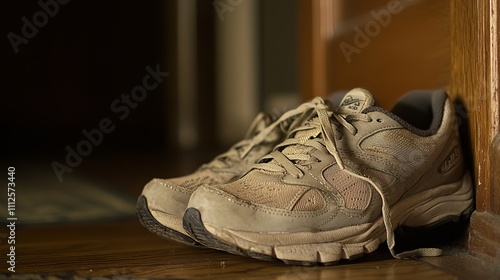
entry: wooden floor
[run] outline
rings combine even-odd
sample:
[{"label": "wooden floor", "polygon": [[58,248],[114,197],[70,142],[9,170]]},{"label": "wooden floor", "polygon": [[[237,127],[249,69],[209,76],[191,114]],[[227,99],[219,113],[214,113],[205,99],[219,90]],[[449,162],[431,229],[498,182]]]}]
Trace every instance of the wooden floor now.
[{"label": "wooden floor", "polygon": [[18,259],[16,274],[39,274],[44,275],[98,277],[96,276],[180,279],[261,279],[381,279],[455,279],[459,276],[417,260],[394,260],[387,249],[381,248],[374,253],[355,261],[346,261],[337,266],[325,267],[302,267],[288,266],[278,262],[264,262],[213,250],[192,247],[161,239],[151,234],[136,221],[125,221],[115,223],[25,228],[18,229],[17,236],[18,245],[16,254]]},{"label": "wooden floor", "polygon": [[[335,266],[301,267],[286,265],[280,262],[265,262],[208,249],[196,248],[168,241],[152,234],[142,227],[135,216],[121,221],[28,226],[16,228],[16,274],[7,274],[6,253],[6,243],[0,243],[0,279],[104,279],[108,278],[125,279],[135,278],[162,279],[427,279],[500,279],[500,270],[469,255],[466,251],[453,247],[447,248],[446,255],[436,258],[429,258],[402,260],[394,260],[383,243],[378,250],[355,261],[344,261]],[[99,160],[82,168],[82,172],[111,185],[118,186],[124,191],[135,197],[139,194],[145,182],[161,172],[172,173],[180,172],[168,168],[164,161],[149,161],[145,160],[122,161],[118,158],[112,161]],[[3,228],[0,232],[2,242],[7,236]],[[114,166],[115,173],[110,171],[109,166]],[[155,163],[149,165],[143,162]]]}]

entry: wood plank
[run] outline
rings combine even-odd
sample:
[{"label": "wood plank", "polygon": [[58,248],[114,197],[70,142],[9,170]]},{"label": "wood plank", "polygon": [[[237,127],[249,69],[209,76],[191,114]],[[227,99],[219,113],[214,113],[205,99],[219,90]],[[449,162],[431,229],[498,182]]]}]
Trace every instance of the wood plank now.
[{"label": "wood plank", "polygon": [[464,106],[466,114],[461,116],[463,122],[467,123],[469,128],[468,133],[470,147],[465,147],[470,149],[472,156],[477,198],[475,203],[478,211],[486,211],[489,207],[489,163],[488,158],[491,139],[490,130],[491,123],[490,119],[490,101],[492,85],[490,52],[489,15],[488,1],[474,1],[452,0],[451,5],[451,34],[452,66],[450,92],[454,98]]},{"label": "wood plank", "polygon": [[500,134],[498,134],[493,140],[491,144],[490,151],[490,163],[491,167],[490,182],[490,198],[491,212],[497,215],[500,215]]},{"label": "wood plank", "polygon": [[471,218],[471,224],[469,242],[469,249],[475,254],[486,261],[491,261],[500,264],[500,235],[498,234],[500,231],[500,216],[486,212],[476,212]]},{"label": "wood plank", "polygon": [[500,51],[500,45],[499,41],[500,35],[500,20],[499,15],[500,9],[500,5],[497,0],[492,2],[494,6],[494,19],[489,22],[496,27],[491,29],[491,36],[496,45],[492,46],[492,50],[496,50],[492,67],[493,76],[494,80],[492,82],[492,92],[490,108],[491,108],[491,124],[490,133],[492,137],[490,148],[490,167],[491,172],[490,177],[490,198],[491,212],[497,215],[500,215],[500,76],[500,61],[499,57]]},{"label": "wood plank", "polygon": [[463,248],[459,248],[451,246],[442,249],[445,251],[443,256],[437,258],[433,257],[425,257],[418,260],[431,265],[434,267],[442,269],[455,275],[460,275],[460,279],[500,279],[500,267],[497,265],[473,254],[469,251]]},{"label": "wood plank", "polygon": [[[235,279],[239,278],[252,279],[345,279],[401,279],[432,279],[455,278],[451,274],[413,260],[394,260],[384,245],[377,251],[356,261],[343,261],[340,265],[327,267],[303,267],[289,266],[279,262],[265,262],[213,250],[196,248],[168,241],[151,234],[135,221],[117,223],[29,228],[18,228],[17,233],[17,273],[68,276],[76,275],[84,277],[98,276],[113,277],[119,276],[128,277],[148,277],[186,279]],[[2,253],[1,260],[5,264],[5,254]]]},{"label": "wood plank", "polygon": [[489,200],[490,210],[483,212],[475,212],[471,218],[471,224],[469,238],[469,249],[483,259],[492,261],[500,265],[500,235],[498,234],[500,231],[500,211],[499,207],[500,187],[500,133],[492,141],[490,149],[490,162],[491,168],[489,188],[490,193]]},{"label": "wood plank", "polygon": [[379,105],[389,110],[399,97],[409,90],[424,89],[446,88],[450,80],[450,50],[449,1],[431,1],[427,0],[413,1],[384,1],[364,14],[351,18],[345,18],[337,29],[334,38],[329,42],[328,65],[328,88],[329,92],[349,89],[355,87],[364,87],[371,91],[375,96]]},{"label": "wood plank", "polygon": [[484,258],[488,258],[500,262],[498,230],[500,230],[499,206],[500,200],[498,195],[500,187],[496,178],[498,173],[499,141],[492,141],[494,136],[498,134],[499,113],[498,46],[498,1],[476,1],[452,0],[451,5],[452,69],[451,93],[464,107],[467,113],[462,116],[469,128],[467,132],[475,178],[476,188],[476,212],[472,214],[468,248],[474,253]]},{"label": "wood plank", "polygon": [[327,86],[329,77],[327,71],[327,44],[333,34],[333,29],[336,21],[335,12],[338,8],[340,1],[321,0],[298,0],[299,20],[299,58],[301,66],[299,70],[300,80],[300,91],[305,101],[315,96],[325,96],[329,93]]}]

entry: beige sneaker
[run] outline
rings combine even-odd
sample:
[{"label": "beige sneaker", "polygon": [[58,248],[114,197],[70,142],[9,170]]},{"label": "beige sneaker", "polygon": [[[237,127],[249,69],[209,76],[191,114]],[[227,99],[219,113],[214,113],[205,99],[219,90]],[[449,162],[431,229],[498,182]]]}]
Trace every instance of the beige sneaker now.
[{"label": "beige sneaker", "polygon": [[263,156],[267,154],[279,143],[285,138],[289,129],[297,126],[313,112],[318,100],[313,100],[285,113],[276,120],[265,114],[259,114],[253,122],[244,139],[234,145],[226,152],[218,156],[209,163],[203,165],[195,172],[186,176],[168,179],[154,179],[145,186],[137,202],[136,211],[141,222],[148,230],[160,236],[194,246],[200,245],[186,233],[182,225],[182,218],[191,194],[201,185],[222,184],[236,180],[246,172]]},{"label": "beige sneaker", "polygon": [[471,179],[464,169],[462,151],[455,123],[454,107],[445,92],[414,92],[404,96],[390,113],[374,106],[371,94],[362,89],[354,89],[345,96],[339,108],[333,112],[326,104],[319,103],[309,121],[290,132],[289,136],[240,179],[228,184],[200,187],[192,195],[184,217],[184,227],[192,237],[208,247],[265,260],[280,259],[287,263],[305,265],[337,263],[341,259],[352,259],[375,250],[385,240],[394,257],[423,256],[435,256],[441,254],[439,249],[419,249],[409,252],[395,253],[394,229],[398,226],[423,227],[449,221],[472,212],[473,196]]}]

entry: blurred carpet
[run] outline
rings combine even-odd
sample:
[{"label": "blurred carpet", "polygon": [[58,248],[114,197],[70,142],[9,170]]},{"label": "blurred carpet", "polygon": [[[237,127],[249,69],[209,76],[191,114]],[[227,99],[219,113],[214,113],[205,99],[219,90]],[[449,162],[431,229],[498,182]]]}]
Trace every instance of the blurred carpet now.
[{"label": "blurred carpet", "polygon": [[[15,184],[16,194],[15,216],[17,220],[16,224],[22,225],[102,221],[135,218],[135,198],[118,191],[118,188],[113,188],[91,178],[83,178],[70,173],[65,173],[63,182],[59,182],[50,165],[32,165],[16,168]],[[7,204],[7,183],[5,189],[0,192],[0,218],[2,222],[6,221],[8,213]],[[4,178],[7,179],[7,171]]]}]

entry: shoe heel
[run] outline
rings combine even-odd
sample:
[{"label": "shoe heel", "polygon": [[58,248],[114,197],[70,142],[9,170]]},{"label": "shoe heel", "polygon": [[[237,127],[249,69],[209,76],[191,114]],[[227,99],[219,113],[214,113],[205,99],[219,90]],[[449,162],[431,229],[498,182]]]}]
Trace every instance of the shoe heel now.
[{"label": "shoe heel", "polygon": [[[406,227],[415,228],[420,228],[435,227],[450,222],[457,222],[462,218],[469,218],[474,209],[473,204],[473,191],[471,177],[467,171],[460,181],[450,184],[440,186],[423,193],[414,196],[408,199],[410,203],[415,205],[408,213],[404,219],[400,224]],[[445,195],[440,195],[440,193],[448,193]],[[416,204],[410,201],[417,201]]]}]

